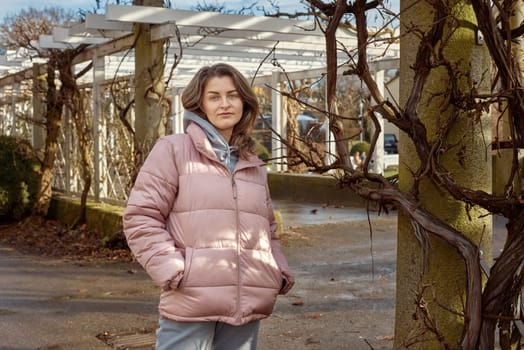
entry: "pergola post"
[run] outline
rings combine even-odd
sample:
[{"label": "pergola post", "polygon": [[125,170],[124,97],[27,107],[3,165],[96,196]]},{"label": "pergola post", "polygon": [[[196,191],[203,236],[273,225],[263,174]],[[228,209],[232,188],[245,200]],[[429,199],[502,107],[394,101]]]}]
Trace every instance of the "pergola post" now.
[{"label": "pergola post", "polygon": [[96,52],[93,56],[93,92],[92,96],[93,100],[93,126],[92,124],[94,144],[93,146],[94,158],[94,179],[93,183],[94,197],[95,201],[100,202],[102,165],[101,160],[106,157],[101,157],[101,126],[102,106],[101,101],[103,101],[103,89],[101,85],[105,78],[105,66],[104,57],[99,57]]},{"label": "pergola post", "polygon": [[173,92],[172,97],[173,95],[172,110],[172,125],[173,133],[177,134],[178,133],[183,133],[183,108],[181,102],[180,93],[181,95],[181,89],[173,87],[172,90]]},{"label": "pergola post", "polygon": [[[165,39],[153,40],[152,33],[152,24],[145,22],[142,23],[136,22],[134,27],[135,33],[134,68],[135,84],[135,92],[134,96],[135,102],[135,118],[134,122],[135,132],[135,139],[138,149],[135,150],[135,166],[141,165],[149,153],[154,144],[158,138],[165,135],[165,120],[167,112],[163,102],[165,92],[165,88],[163,76],[164,72],[164,45]],[[164,13],[161,0],[147,0],[139,1],[135,0],[134,4],[149,6],[151,11],[160,10],[160,13]]]},{"label": "pergola post", "polygon": [[0,131],[1,135],[5,135],[6,133],[6,119],[7,117],[5,111],[5,87],[1,86],[0,89],[0,101],[2,101],[2,105],[0,107],[0,117],[1,115],[0,122]]},{"label": "pergola post", "polygon": [[72,161],[73,157],[71,157],[72,147],[72,140],[73,136],[72,127],[70,120],[69,109],[64,108],[61,115],[62,121],[62,131],[64,139],[64,145],[62,151],[63,155],[64,167],[63,169],[64,173],[64,178],[63,180],[65,188],[65,194],[70,195],[72,191],[72,185],[75,181],[72,181],[73,174],[72,165]]},{"label": "pergola post", "polygon": [[32,117],[33,121],[32,125],[32,143],[33,147],[36,151],[43,149],[45,142],[45,129],[43,126],[44,121],[43,116],[43,106],[44,106],[42,98],[42,81],[39,74],[40,64],[35,63],[32,67],[32,77],[33,81],[32,92]]},{"label": "pergola post", "polygon": [[272,71],[272,96],[271,94],[272,101],[272,127],[277,135],[273,136],[272,139],[272,171],[286,171],[287,165],[283,163],[287,152],[283,144],[279,139],[278,135],[284,137],[285,133],[285,118],[283,118],[282,100],[282,96],[280,93],[281,84],[280,73],[279,71]]},{"label": "pergola post", "polygon": [[[373,154],[371,165],[371,170],[373,173],[382,174],[384,173],[384,121],[382,116],[378,112],[376,115],[379,125],[381,131],[375,145],[375,150]],[[374,72],[374,78],[378,89],[381,95],[384,96],[385,85],[384,80],[384,70],[378,70]],[[375,128],[373,124],[372,131],[374,132],[376,128]]]},{"label": "pergola post", "polygon": [[16,102],[16,98],[19,92],[19,85],[15,82],[13,82],[12,86],[11,107],[11,112],[12,116],[11,121],[12,119],[11,131],[11,135],[16,136],[18,135],[17,124],[17,117],[16,113],[17,109]]}]

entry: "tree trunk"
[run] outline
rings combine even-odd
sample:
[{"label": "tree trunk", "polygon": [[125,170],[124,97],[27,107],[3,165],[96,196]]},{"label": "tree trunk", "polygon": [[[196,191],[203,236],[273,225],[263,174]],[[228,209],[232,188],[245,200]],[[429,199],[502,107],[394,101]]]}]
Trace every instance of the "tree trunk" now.
[{"label": "tree trunk", "polygon": [[[164,41],[151,42],[151,26],[148,24],[135,24],[135,34],[137,37],[135,50],[135,164],[133,177],[133,182],[143,162],[154,144],[159,137],[165,135],[165,125],[167,113],[163,75],[164,71]],[[164,1],[160,0],[135,0],[133,5],[153,6],[162,7]]]},{"label": "tree trunk", "polygon": [[[481,78],[489,69],[486,49],[475,45],[475,33],[464,25],[475,20],[471,8],[464,2],[450,2],[452,15],[445,15],[439,18],[434,14],[439,10],[424,2],[406,0],[401,2],[402,39],[401,44],[401,86],[405,87],[400,94],[401,106],[410,102],[415,94],[421,93],[421,98],[415,106],[406,106],[411,111],[415,111],[424,123],[429,141],[434,141],[450,118],[457,118],[451,130],[444,138],[439,159],[441,163],[454,177],[460,185],[490,192],[491,182],[490,154],[486,152],[485,146],[490,140],[489,116],[468,114],[452,104],[455,94],[469,95],[473,83],[478,91],[489,86],[489,80],[480,86]],[[400,212],[398,228],[396,314],[395,325],[395,349],[440,349],[471,348],[461,343],[467,321],[463,318],[467,279],[464,261],[458,253],[442,240],[430,238],[429,259],[425,260],[419,243],[407,215]],[[484,210],[466,207],[429,179],[420,181],[418,195],[420,206],[457,230],[479,247],[487,258],[491,257],[491,219]],[[437,43],[427,60],[443,64],[430,70],[426,85],[415,87],[413,63],[420,59],[417,55],[419,44],[427,45],[431,39],[429,32],[432,25],[439,25],[443,19],[446,21]],[[416,180],[412,173],[420,166],[415,148],[408,138],[401,134],[399,151],[400,155],[399,188],[408,192]],[[414,34],[412,25],[425,33],[425,37]],[[455,28],[458,22],[465,27]],[[450,83],[456,78],[457,85]]]},{"label": "tree trunk", "polygon": [[52,192],[52,185],[55,159],[58,149],[58,141],[62,118],[63,101],[57,92],[55,81],[56,76],[55,71],[57,64],[56,58],[52,55],[49,59],[47,67],[47,78],[46,107],[45,122],[46,134],[44,154],[41,170],[41,175],[38,194],[32,211],[33,215],[40,216],[46,216],[51,202]]}]

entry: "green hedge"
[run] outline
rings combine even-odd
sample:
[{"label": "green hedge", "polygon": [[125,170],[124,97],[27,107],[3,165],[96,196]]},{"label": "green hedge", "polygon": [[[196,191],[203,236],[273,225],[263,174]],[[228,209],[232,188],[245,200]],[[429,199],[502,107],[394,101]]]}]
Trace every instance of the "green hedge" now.
[{"label": "green hedge", "polygon": [[262,143],[257,141],[257,143],[256,141],[255,151],[259,158],[263,160],[263,161],[267,161],[271,158],[271,154],[268,150]]},{"label": "green hedge", "polygon": [[0,221],[8,221],[19,220],[30,214],[31,209],[37,196],[39,180],[40,163],[36,155],[29,142],[20,138],[10,136],[0,135]]},{"label": "green hedge", "polygon": [[365,152],[366,154],[369,153],[370,145],[369,143],[364,141],[360,141],[352,145],[350,150],[350,154],[351,156],[355,154],[356,150],[357,151],[361,154],[362,154]]}]

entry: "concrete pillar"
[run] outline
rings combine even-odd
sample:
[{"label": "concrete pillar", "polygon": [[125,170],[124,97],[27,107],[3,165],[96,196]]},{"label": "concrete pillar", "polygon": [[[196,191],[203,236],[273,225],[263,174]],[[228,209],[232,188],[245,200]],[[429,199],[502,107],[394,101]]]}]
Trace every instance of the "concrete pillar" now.
[{"label": "concrete pillar", "polygon": [[[457,252],[443,241],[430,238],[430,265],[428,270],[423,269],[422,250],[407,216],[401,211],[399,215],[398,230],[395,337],[394,349],[405,349],[405,342],[414,341],[413,335],[416,331],[425,329],[422,317],[414,318],[416,294],[422,290],[423,285],[428,286],[422,294],[432,319],[451,348],[459,347],[465,321],[461,315],[464,310],[464,302],[466,283],[465,264]],[[464,113],[455,123],[453,128],[445,140],[445,144],[454,147],[438,157],[453,176],[457,184],[487,192],[491,192],[491,161],[485,147],[491,140],[489,115],[480,116],[480,123],[474,123],[471,115],[458,111],[448,99],[446,93],[450,85],[450,78],[445,67],[434,67],[422,91],[421,100],[417,107],[417,113],[426,127],[428,140],[432,141],[454,112]],[[475,33],[471,26],[475,20],[471,6],[462,1],[453,1],[449,3],[453,13],[446,24],[445,35],[452,35],[446,42],[446,48],[438,47],[455,70],[454,77],[458,78],[458,86],[465,94],[469,94],[474,81],[479,93],[489,91],[489,73],[490,61],[486,48],[475,44]],[[463,202],[455,200],[444,188],[437,187],[425,177],[419,184],[420,207],[461,232],[482,249],[486,257],[491,256],[491,237],[492,227],[491,216],[479,208],[467,208]],[[400,104],[404,107],[414,83],[414,66],[421,35],[408,32],[406,28],[428,29],[433,23],[434,10],[428,3],[415,0],[401,0],[401,27]],[[411,139],[401,132],[399,147],[400,160],[399,187],[402,191],[409,191],[414,182],[412,172],[419,168],[420,162]],[[442,349],[442,344],[435,340],[434,334],[427,332],[420,336],[410,349]],[[449,34],[457,23],[464,25]]]},{"label": "concrete pillar", "polygon": [[[512,40],[512,45],[513,57],[519,61],[517,62],[520,72],[520,78],[522,82],[524,79],[524,39],[520,36]],[[510,20],[511,29],[517,29],[524,21],[524,3],[517,1],[511,3],[512,8]],[[524,167],[523,163],[524,153],[524,149],[519,149],[518,154],[520,170],[517,174],[516,182],[514,182],[515,190],[520,197],[520,198],[524,198]],[[510,167],[511,162],[507,162],[505,167]],[[508,125],[507,121],[504,125]]]}]

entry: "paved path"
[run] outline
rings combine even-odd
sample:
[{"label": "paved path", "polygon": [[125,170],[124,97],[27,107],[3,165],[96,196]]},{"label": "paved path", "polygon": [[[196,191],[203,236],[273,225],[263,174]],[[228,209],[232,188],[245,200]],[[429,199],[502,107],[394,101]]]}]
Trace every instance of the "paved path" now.
[{"label": "paved path", "polygon": [[84,265],[69,261],[25,256],[4,247],[0,247],[0,350],[53,349],[109,349],[96,335],[105,331],[131,329],[144,323],[144,318],[154,320],[156,315],[157,288],[152,285],[146,275],[135,264],[116,264]]},{"label": "paved path", "polygon": [[[95,336],[105,332],[112,333],[138,332],[137,325],[154,330],[157,320],[157,309],[158,291],[139,265],[118,263],[108,264],[84,264],[73,261],[27,256],[5,247],[0,247],[0,350],[18,350],[41,349],[55,350],[66,349],[108,349],[105,343]],[[320,205],[297,203],[286,201],[274,201],[274,207],[282,212],[285,226],[292,226],[362,220],[366,218],[365,211],[359,208],[324,208]]]},{"label": "paved path", "polygon": [[[23,255],[0,245],[0,350],[58,350],[111,349],[97,335],[121,334],[123,341],[132,333],[149,332],[132,342],[150,342],[157,320],[158,289],[137,264],[112,263],[84,264],[69,260],[52,259]],[[299,281],[291,296],[279,299],[275,313],[263,330],[262,335],[276,334],[295,322],[297,327],[307,329],[307,324],[313,324],[311,329],[312,339],[300,340],[292,339],[296,342],[310,342],[306,349],[332,349],[316,342],[314,324],[308,318],[328,294],[334,299],[326,300],[333,305],[361,305],[358,298],[365,299],[381,290],[390,301],[373,307],[384,308],[385,315],[392,316],[394,288],[394,252],[396,245],[394,220],[390,220],[375,238],[381,240],[374,248],[383,251],[386,282],[384,291],[376,284],[370,285],[369,268],[362,264],[369,264],[369,246],[365,230],[361,233],[359,245],[345,239],[346,231],[332,243],[340,245],[332,250],[324,249],[324,257],[318,249],[296,247],[287,249],[292,267],[296,270]],[[339,223],[353,221],[362,223],[368,217],[363,209],[333,208],[282,201],[275,201],[275,208],[282,211],[284,226]],[[344,273],[335,274],[344,290],[337,294],[332,293],[333,283],[329,291],[319,290],[316,296],[311,295],[320,287],[312,273],[317,270],[326,279],[326,271],[332,271],[334,266],[344,267]],[[291,306],[292,298],[296,297],[309,298],[302,309],[304,320],[290,314],[297,309]],[[502,242],[503,222],[497,221],[495,250],[500,248]],[[276,350],[268,337],[262,350]],[[349,337],[358,338],[359,334],[337,334],[342,339]],[[344,255],[335,256],[340,253],[352,258],[346,265],[341,263]],[[318,235],[321,242],[323,233],[311,228],[312,235]],[[392,327],[391,322],[379,331],[384,334]],[[348,297],[347,284],[351,282],[352,294]],[[354,326],[366,316],[364,312],[359,320],[351,321]],[[328,315],[322,320],[319,324],[328,320]],[[377,258],[377,266],[383,263]],[[353,346],[352,350],[361,349]],[[361,348],[367,349],[364,343]]]}]

